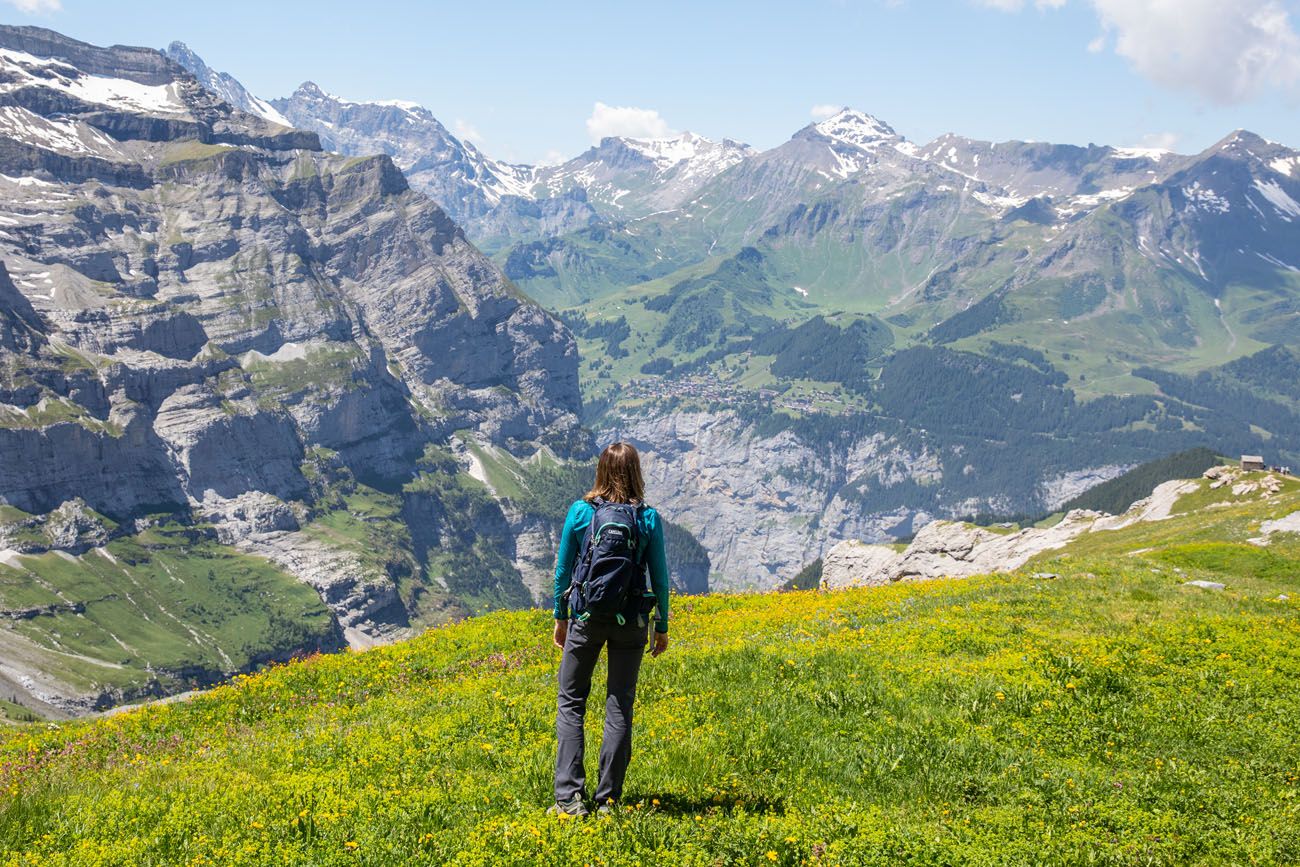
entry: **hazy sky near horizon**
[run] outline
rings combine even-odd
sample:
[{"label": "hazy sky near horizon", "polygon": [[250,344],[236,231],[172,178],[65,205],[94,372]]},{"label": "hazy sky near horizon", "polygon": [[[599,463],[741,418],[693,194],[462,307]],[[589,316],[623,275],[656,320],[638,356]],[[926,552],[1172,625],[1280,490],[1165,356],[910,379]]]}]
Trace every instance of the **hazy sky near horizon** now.
[{"label": "hazy sky near horizon", "polygon": [[1239,127],[1300,148],[1300,0],[807,0],[799,3],[662,1],[652,4],[495,2],[419,2],[415,0],[183,3],[148,0],[2,0],[0,22],[46,26],[91,43],[163,46],[183,40],[215,69],[231,73],[261,98],[286,96],[305,79],[353,100],[406,99],[425,104],[444,124],[494,157],[527,163],[574,156],[602,134],[659,135],[685,130],[771,148],[811,121],[845,104],[872,113],[917,143],[949,131],[976,138],[1161,146],[1194,153]]}]

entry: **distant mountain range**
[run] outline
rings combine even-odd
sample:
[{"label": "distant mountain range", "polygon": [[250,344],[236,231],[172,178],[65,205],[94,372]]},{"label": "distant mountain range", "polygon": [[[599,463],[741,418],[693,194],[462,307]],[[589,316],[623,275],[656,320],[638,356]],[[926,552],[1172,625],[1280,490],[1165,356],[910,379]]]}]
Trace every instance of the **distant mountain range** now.
[{"label": "distant mountain range", "polygon": [[631,436],[656,458],[666,505],[700,536],[714,562],[715,583],[768,586],[840,537],[896,535],[935,514],[1038,512],[1137,462],[1186,447],[1253,448],[1293,458],[1300,453],[1300,395],[1284,383],[1300,372],[1300,152],[1240,130],[1196,155],[1153,149],[974,140],[950,134],[919,145],[868,113],[847,108],[766,151],[688,134],[660,140],[610,138],[560,166],[503,166],[451,135],[422,108],[321,97],[271,101],[294,124],[327,137],[345,111],[365,115],[335,146],[356,153],[414,148],[398,162],[415,166],[428,128],[447,155],[409,175],[463,223],[469,236],[523,290],[563,316],[579,337],[586,419],[603,436]]},{"label": "distant mountain range", "polygon": [[[611,138],[559,166],[517,166],[494,161],[450,133],[427,109],[404,102],[357,103],[333,97],[307,82],[291,98],[261,102],[176,43],[170,55],[251,111],[262,105],[344,153],[389,153],[417,186],[441,203],[481,248],[493,254],[515,282],[547,305],[567,307],[755,247],[770,260],[775,279],[822,309],[891,315],[910,335],[929,331],[943,343],[967,338],[1014,339],[1028,324],[1049,332],[1039,347],[1052,354],[1102,352],[1133,362],[1205,366],[1300,334],[1300,308],[1295,299],[1300,258],[1300,152],[1239,130],[1197,156],[1159,150],[1021,142],[989,143],[947,134],[923,146],[908,141],[881,120],[850,108],[797,132],[787,143],[764,152],[727,140],[718,143],[689,133],[657,141]],[[1116,364],[1088,364],[1079,372],[1124,379]]]}]

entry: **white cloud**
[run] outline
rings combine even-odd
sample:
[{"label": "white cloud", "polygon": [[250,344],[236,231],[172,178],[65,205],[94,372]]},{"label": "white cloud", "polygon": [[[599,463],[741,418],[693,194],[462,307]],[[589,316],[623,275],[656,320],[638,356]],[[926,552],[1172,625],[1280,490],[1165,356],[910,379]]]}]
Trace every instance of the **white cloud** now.
[{"label": "white cloud", "polygon": [[818,104],[811,107],[810,114],[814,120],[821,121],[825,120],[839,113],[843,107],[839,105],[831,104]]},{"label": "white cloud", "polygon": [[[1167,88],[1192,91],[1215,103],[1230,104],[1244,102],[1270,89],[1300,92],[1300,36],[1292,26],[1286,7],[1278,0],[1090,0],[1104,31],[1087,44],[1088,52],[1099,53],[1109,45],[1141,75]],[[1005,12],[1020,12],[1030,0],[974,0],[979,5]],[[1041,10],[1062,8],[1068,0],[1031,0]]]},{"label": "white cloud", "polygon": [[58,12],[62,10],[61,0],[5,0],[12,6],[24,13],[31,14],[45,14]]},{"label": "white cloud", "polygon": [[611,106],[601,102],[596,102],[591,115],[586,121],[587,132],[593,143],[598,143],[602,138],[611,136],[647,139],[672,137],[674,131],[656,110],[632,107]]},{"label": "white cloud", "polygon": [[1136,146],[1143,148],[1151,148],[1171,151],[1175,150],[1180,138],[1177,133],[1165,131],[1167,132],[1152,133],[1146,134],[1138,141]]},{"label": "white cloud", "polygon": [[557,149],[549,149],[538,162],[539,165],[547,166],[552,165],[558,165],[564,162],[568,159],[565,154]]},{"label": "white cloud", "polygon": [[472,124],[458,117],[453,124],[453,128],[456,136],[462,140],[469,141],[477,145],[482,143],[483,137],[477,128]]},{"label": "white cloud", "polygon": [[1292,27],[1286,9],[1275,0],[1091,0],[1106,31],[1114,37],[1114,52],[1128,60],[1140,74],[1166,87],[1191,90],[1218,104],[1242,103],[1271,88],[1290,90],[1300,85],[1300,37]]}]

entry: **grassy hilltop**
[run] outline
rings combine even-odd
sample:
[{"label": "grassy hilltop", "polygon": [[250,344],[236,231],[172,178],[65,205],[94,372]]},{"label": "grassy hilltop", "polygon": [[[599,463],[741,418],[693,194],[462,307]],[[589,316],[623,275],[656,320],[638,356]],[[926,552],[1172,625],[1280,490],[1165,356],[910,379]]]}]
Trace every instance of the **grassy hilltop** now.
[{"label": "grassy hilltop", "polygon": [[[361,653],[316,657],[247,677],[185,702],[66,724],[10,727],[0,737],[0,864],[803,864],[1197,864],[1300,862],[1300,536],[1277,532],[1267,547],[1252,545],[1262,522],[1300,511],[1300,483],[1288,482],[1280,494],[1233,493],[1204,483],[1169,520],[1090,536],[1013,574],[848,591],[678,598],[671,651],[644,667],[626,811],[615,820],[548,820],[556,650],[550,647],[546,612],[501,612],[436,629],[405,643]],[[597,736],[603,702],[598,686],[588,731]],[[1224,583],[1221,592],[1184,585],[1195,578]]]}]

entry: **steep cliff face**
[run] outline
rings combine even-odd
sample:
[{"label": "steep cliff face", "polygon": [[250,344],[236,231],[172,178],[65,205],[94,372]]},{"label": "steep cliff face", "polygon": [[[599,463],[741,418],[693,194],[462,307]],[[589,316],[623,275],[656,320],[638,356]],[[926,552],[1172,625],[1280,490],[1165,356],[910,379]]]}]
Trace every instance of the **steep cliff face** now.
[{"label": "steep cliff face", "polygon": [[880,540],[909,531],[913,520],[923,524],[930,516],[920,508],[898,506],[862,507],[856,487],[867,483],[885,489],[904,482],[936,482],[942,469],[933,453],[903,449],[889,434],[879,433],[813,445],[789,430],[768,436],[733,412],[682,412],[616,416],[600,438],[628,440],[642,450],[649,499],[669,518],[689,530],[709,554],[711,589],[770,589],[780,585],[838,541],[849,538]]},{"label": "steep cliff face", "polygon": [[[449,613],[487,584],[498,602],[529,598],[510,562],[450,556],[473,545],[460,531],[424,548],[409,523],[477,509],[508,523],[489,495],[445,485],[460,467],[438,451],[453,431],[524,454],[546,444],[554,454],[585,453],[575,342],[565,327],[516,290],[433,201],[413,191],[388,156],[344,157],[322,151],[316,137],[232,108],[162,54],[142,48],[97,48],[40,29],[4,27],[0,36],[0,506],[39,516],[75,499],[130,530],[142,515],[161,512],[210,526],[208,539],[265,557],[313,586],[352,644],[369,644]],[[0,569],[36,576],[43,567],[20,551],[7,551]]]}]

